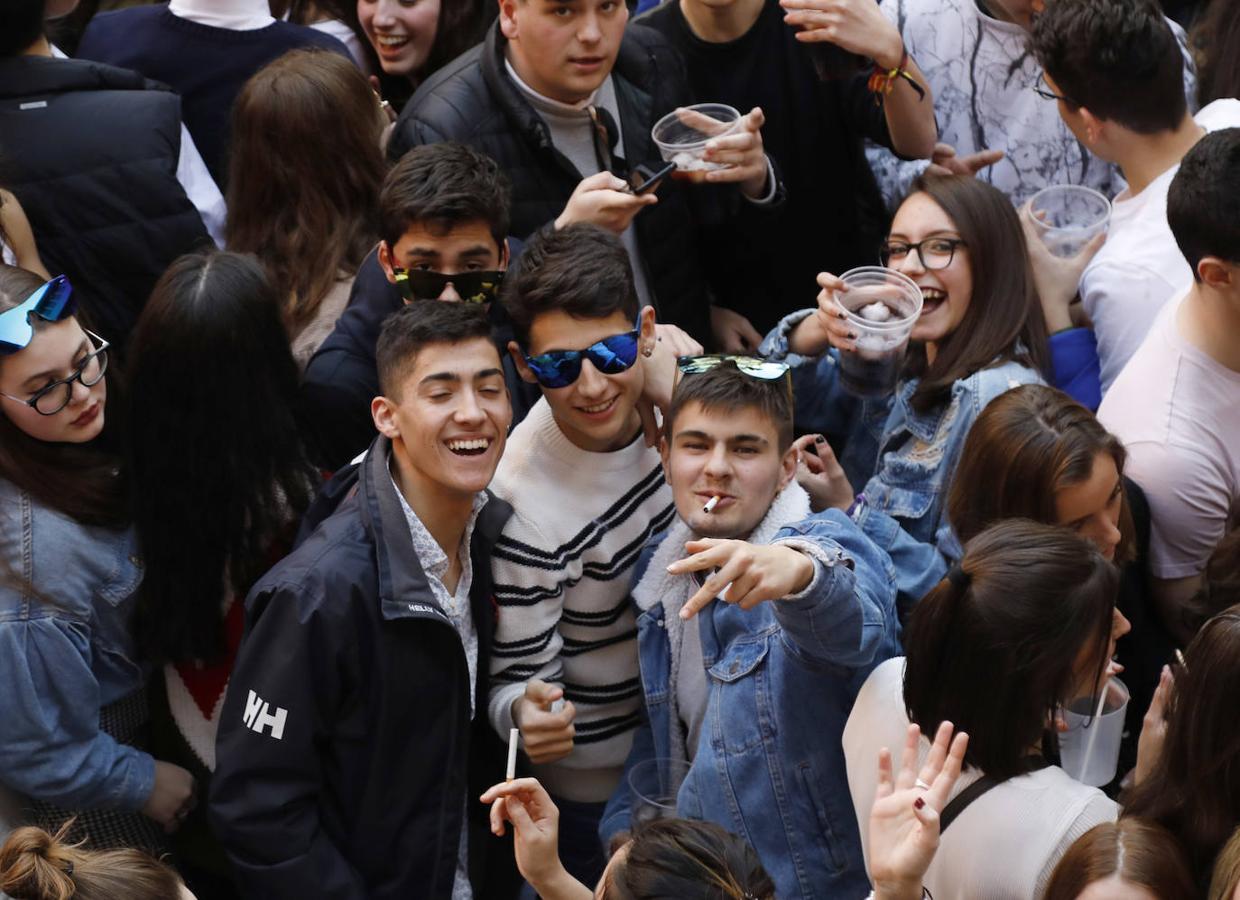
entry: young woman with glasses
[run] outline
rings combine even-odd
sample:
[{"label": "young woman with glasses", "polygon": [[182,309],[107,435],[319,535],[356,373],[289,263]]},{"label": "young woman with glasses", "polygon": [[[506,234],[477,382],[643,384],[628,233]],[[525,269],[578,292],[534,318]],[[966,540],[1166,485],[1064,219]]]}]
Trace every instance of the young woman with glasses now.
[{"label": "young woman with glasses", "polygon": [[0,684],[0,790],[7,789],[13,807],[4,818],[54,829],[77,813],[77,834],[88,836],[94,847],[123,846],[160,847],[160,831],[174,829],[194,804],[194,783],[187,770],[155,759],[142,749],[147,718],[145,676],[129,626],[143,569],[128,511],[126,475],[116,439],[117,384],[108,382],[108,342],[80,324],[70,283],[62,276],[48,282],[26,270],[0,265]]},{"label": "young woman with glasses", "polygon": [[[920,178],[897,211],[882,251],[882,263],[915,281],[925,299],[893,394],[862,401],[844,391],[839,375],[841,354],[854,352],[857,336],[834,297],[843,284],[834,274],[820,274],[818,308],[788,315],[763,343],[764,355],[792,363],[798,429],[821,432],[802,439],[803,449],[815,448],[818,454],[804,453],[801,479],[818,507],[844,508],[872,539],[893,557],[903,608],[915,602],[940,580],[948,565],[936,543],[948,533],[943,500],[970,426],[989,401],[1019,384],[1042,381],[1046,340],[1020,223],[1008,199],[993,187],[965,175]],[[824,434],[846,443],[838,462]]]}]

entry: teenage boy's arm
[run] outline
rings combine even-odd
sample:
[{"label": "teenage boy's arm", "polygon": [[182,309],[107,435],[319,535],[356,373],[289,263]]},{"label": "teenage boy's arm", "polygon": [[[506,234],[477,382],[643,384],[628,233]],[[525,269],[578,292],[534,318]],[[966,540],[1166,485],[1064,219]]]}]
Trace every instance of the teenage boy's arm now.
[{"label": "teenage boy's arm", "polygon": [[321,745],[330,738],[331,715],[342,703],[340,672],[350,665],[338,648],[358,646],[340,633],[340,622],[326,622],[316,611],[304,616],[298,600],[301,586],[287,585],[251,597],[248,606],[249,626],[229,682],[216,745],[217,761],[210,792],[210,821],[225,849],[246,897],[299,899],[313,897],[365,900],[368,888],[324,830],[319,811],[323,778],[320,763]]},{"label": "teenage boy's arm", "polygon": [[685,606],[681,616],[692,615],[728,586],[728,601],[747,609],[768,600],[788,640],[800,654],[812,660],[856,668],[872,663],[888,632],[894,633],[894,573],[889,562],[841,512],[834,510],[782,529],[770,545],[755,545],[744,541],[706,540],[689,542],[685,547],[693,556],[673,564],[672,573],[717,569]]},{"label": "teenage boy's arm", "polygon": [[506,738],[511,728],[519,727],[526,755],[536,764],[550,763],[569,755],[573,746],[575,709],[571,701],[563,701],[563,671],[560,655],[563,644],[558,628],[563,606],[563,593],[571,573],[550,563],[548,548],[553,547],[529,521],[516,512],[509,520],[492,553],[493,582],[498,616],[491,654],[491,684],[488,703],[488,716],[497,733]]}]

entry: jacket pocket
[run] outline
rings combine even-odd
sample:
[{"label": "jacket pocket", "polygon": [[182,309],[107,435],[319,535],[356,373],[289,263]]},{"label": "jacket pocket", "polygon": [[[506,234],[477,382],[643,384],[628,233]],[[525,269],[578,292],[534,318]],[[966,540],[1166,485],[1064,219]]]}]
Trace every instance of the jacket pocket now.
[{"label": "jacket pocket", "polygon": [[741,753],[774,739],[775,727],[768,698],[769,684],[763,664],[768,652],[768,636],[764,635],[759,639],[733,643],[709,670],[711,695],[707,712],[708,720],[703,726],[710,729],[712,744],[725,755]]},{"label": "jacket pocket", "polygon": [[818,789],[818,780],[809,762],[803,762],[798,766],[797,771],[804,802],[813,807],[814,816],[818,826],[815,842],[824,855],[833,873],[838,874],[846,868],[848,863],[848,855],[845,847],[841,846],[841,836],[846,833],[835,827],[831,814]]},{"label": "jacket pocket", "polygon": [[112,607],[119,606],[133,596],[138,589],[144,573],[143,562],[138,552],[137,542],[131,530],[123,539],[116,542],[111,570],[107,578],[97,590],[98,596]]}]

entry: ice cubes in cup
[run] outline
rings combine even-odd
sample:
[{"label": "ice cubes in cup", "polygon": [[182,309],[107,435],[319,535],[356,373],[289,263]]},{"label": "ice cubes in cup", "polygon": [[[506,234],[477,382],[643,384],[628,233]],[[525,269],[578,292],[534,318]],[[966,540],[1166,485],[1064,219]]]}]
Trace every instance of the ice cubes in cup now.
[{"label": "ice cubes in cup", "polygon": [[673,174],[674,178],[697,182],[704,181],[707,172],[728,167],[726,165],[705,160],[703,155],[710,140],[730,133],[739,126],[741,115],[737,109],[724,104],[707,103],[678,108],[660,119],[651,130],[652,137],[664,161],[675,163],[677,167]]},{"label": "ice cubes in cup", "polygon": [[910,333],[921,311],[923,299],[920,289],[911,279],[899,272],[881,267],[862,267],[845,273],[841,278],[845,287],[836,294],[836,300],[844,310],[850,327],[857,335],[851,350],[841,351],[839,357],[841,385],[852,394],[865,398],[883,397],[891,393],[898,381]]}]

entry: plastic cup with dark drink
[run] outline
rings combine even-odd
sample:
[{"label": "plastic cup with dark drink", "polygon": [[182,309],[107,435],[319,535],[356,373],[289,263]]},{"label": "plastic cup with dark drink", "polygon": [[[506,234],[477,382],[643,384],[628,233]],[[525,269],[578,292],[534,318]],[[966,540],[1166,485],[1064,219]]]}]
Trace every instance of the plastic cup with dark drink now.
[{"label": "plastic cup with dark drink", "polygon": [[707,103],[678,108],[661,118],[652,128],[652,137],[665,161],[675,163],[676,168],[671,177],[701,183],[709,171],[727,168],[725,164],[711,162],[704,159],[706,145],[711,139],[732,133],[738,128],[742,117],[738,110],[725,104]]},{"label": "plastic cup with dark drink", "polygon": [[854,350],[839,351],[841,385],[850,393],[863,398],[885,397],[893,391],[898,381],[911,331],[922,310],[923,298],[920,288],[910,278],[894,270],[882,267],[859,267],[840,275],[845,287],[834,295],[844,312],[850,329],[857,334]]},{"label": "plastic cup with dark drink", "polygon": [[1075,185],[1057,185],[1042,189],[1031,198],[1029,211],[1040,238],[1054,256],[1062,258],[1075,257],[1097,235],[1107,229],[1112,210],[1111,202],[1097,190]]},{"label": "plastic cup with dark drink", "polygon": [[690,766],[687,761],[661,758],[646,759],[633,766],[628,775],[628,784],[631,800],[631,826],[634,830],[659,818],[671,818],[677,816],[677,796],[679,788],[687,776]]}]

